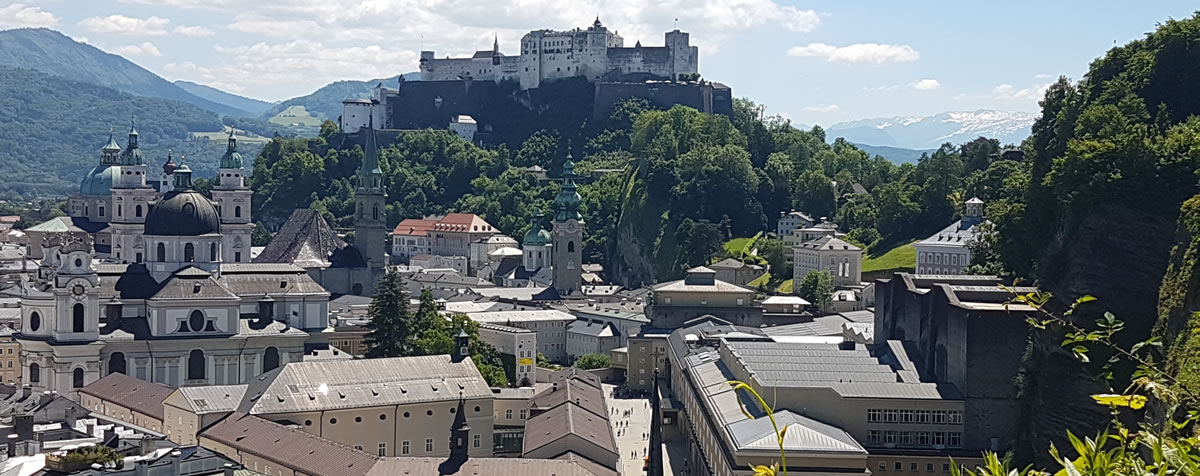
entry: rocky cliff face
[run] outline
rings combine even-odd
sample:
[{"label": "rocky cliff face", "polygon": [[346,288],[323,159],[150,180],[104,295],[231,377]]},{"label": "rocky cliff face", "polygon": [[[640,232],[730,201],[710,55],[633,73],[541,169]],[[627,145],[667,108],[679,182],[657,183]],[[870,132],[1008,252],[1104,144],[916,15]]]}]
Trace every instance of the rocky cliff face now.
[{"label": "rocky cliff face", "polygon": [[1166,349],[1168,370],[1182,386],[1192,393],[1200,392],[1200,338],[1196,334],[1200,327],[1200,269],[1196,262],[1200,253],[1200,195],[1186,201],[1181,208],[1175,237],[1175,244],[1171,251],[1169,263],[1159,292],[1158,319],[1154,334],[1162,338]]},{"label": "rocky cliff face", "polygon": [[[1158,305],[1159,287],[1175,237],[1174,213],[1151,214],[1117,203],[1104,203],[1065,223],[1079,223],[1072,229],[1063,228],[1046,250],[1041,267],[1057,270],[1052,281],[1040,284],[1055,295],[1054,310],[1059,313],[1080,296],[1091,295],[1098,300],[1083,306],[1072,317],[1082,325],[1090,325],[1107,310],[1126,322],[1126,330],[1118,337],[1124,342],[1135,342],[1148,337],[1155,323]],[[1023,446],[1018,452],[1021,459],[1044,465],[1050,462],[1047,450],[1051,441],[1060,448],[1065,447],[1067,429],[1077,435],[1094,433],[1110,421],[1106,408],[1092,404],[1089,395],[1106,391],[1106,386],[1095,378],[1098,369],[1083,365],[1061,347],[1062,332],[1044,331],[1032,333],[1030,351],[1027,356],[1023,398],[1025,404]]]}]

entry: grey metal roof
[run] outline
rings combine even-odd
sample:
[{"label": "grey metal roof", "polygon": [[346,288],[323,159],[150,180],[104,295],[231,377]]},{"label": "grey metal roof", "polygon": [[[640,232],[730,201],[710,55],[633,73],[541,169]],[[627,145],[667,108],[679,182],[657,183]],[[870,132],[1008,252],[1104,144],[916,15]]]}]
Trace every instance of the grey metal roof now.
[{"label": "grey metal roof", "polygon": [[318,283],[308,274],[299,268],[291,267],[295,272],[251,272],[222,274],[219,282],[225,286],[229,291],[239,296],[286,295],[329,295],[328,291]]},{"label": "grey metal roof", "polygon": [[455,364],[448,355],[425,356],[356,360],[324,360],[290,363],[259,376],[251,381],[239,410],[254,414],[270,414],[429,402],[450,401],[459,399],[490,398],[491,392],[486,382],[469,358]]},{"label": "grey metal roof", "polygon": [[966,247],[969,241],[974,238],[975,234],[979,229],[979,222],[958,220],[931,236],[914,244],[920,246],[939,246]]},{"label": "grey metal roof", "polygon": [[231,412],[236,410],[244,395],[247,385],[227,385],[193,386],[181,387],[176,390],[188,403],[191,408],[192,412],[199,415],[213,413]]},{"label": "grey metal roof", "polygon": [[[781,410],[774,413],[775,423],[781,432],[786,428],[783,444],[785,450],[796,451],[867,454],[866,450],[844,430],[786,410]],[[770,419],[761,417],[754,419],[749,419],[730,424],[728,428],[735,444],[739,450],[778,450],[779,445],[774,427]]]},{"label": "grey metal roof", "polygon": [[166,280],[149,299],[156,300],[186,300],[199,299],[238,300],[238,296],[207,272],[194,267],[189,267],[177,272]]}]

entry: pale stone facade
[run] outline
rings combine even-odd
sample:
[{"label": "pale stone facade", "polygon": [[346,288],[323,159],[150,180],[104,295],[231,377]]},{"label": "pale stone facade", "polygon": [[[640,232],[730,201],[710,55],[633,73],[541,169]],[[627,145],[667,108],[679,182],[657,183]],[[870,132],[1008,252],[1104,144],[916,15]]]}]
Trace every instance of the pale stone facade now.
[{"label": "pale stone facade", "polygon": [[793,249],[794,281],[799,284],[809,273],[825,270],[832,274],[834,286],[850,286],[859,285],[861,281],[862,257],[864,250],[835,237],[829,236],[801,244]]}]

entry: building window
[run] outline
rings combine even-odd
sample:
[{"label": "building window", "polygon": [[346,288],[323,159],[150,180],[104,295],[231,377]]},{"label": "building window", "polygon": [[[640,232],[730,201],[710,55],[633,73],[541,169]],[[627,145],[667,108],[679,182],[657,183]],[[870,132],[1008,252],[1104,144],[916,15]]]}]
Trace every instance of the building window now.
[{"label": "building window", "polygon": [[932,415],[934,424],[945,424],[947,417],[947,412],[944,410],[935,410]]},{"label": "building window", "polygon": [[434,451],[434,440],[431,438],[427,438],[425,441],[425,450],[428,454],[429,453]]},{"label": "building window", "polygon": [[76,303],[73,307],[73,332],[79,333],[85,331],[85,317],[86,313],[83,303]]},{"label": "building window", "polygon": [[237,262],[241,262],[241,252],[235,252],[234,255],[234,261]]},{"label": "building window", "polygon": [[378,456],[386,456],[387,443],[383,442],[378,443]]},{"label": "building window", "polygon": [[404,440],[401,444],[401,455],[409,455],[410,453],[410,443],[408,440]]},{"label": "building window", "polygon": [[202,380],[206,378],[205,376],[206,364],[203,350],[196,349],[191,351],[188,358],[187,377],[188,380]]},{"label": "building window", "polygon": [[35,332],[39,330],[41,322],[40,315],[37,311],[33,311],[30,315],[30,323],[29,325],[31,332]]},{"label": "building window", "polygon": [[950,470],[950,465],[947,463],[943,463],[942,467],[942,471],[945,472],[949,472]]},{"label": "building window", "polygon": [[948,445],[951,447],[961,447],[961,433],[956,432],[952,432],[948,434]]},{"label": "building window", "polygon": [[143,214],[143,210],[141,205],[137,205],[135,208],[135,217],[141,218]]},{"label": "building window", "polygon": [[117,373],[126,374],[126,360],[124,354],[121,352],[115,352],[110,355],[110,359],[108,369],[109,374]]},{"label": "building window", "polygon": [[900,417],[899,421],[902,423],[912,423],[914,420],[914,410],[901,410],[899,415]]},{"label": "building window", "polygon": [[521,409],[519,413],[519,418],[523,420],[526,419],[527,415],[527,409]]},{"label": "building window", "polygon": [[736,303],[739,307],[740,306],[744,305],[744,298],[737,298]]},{"label": "building window", "polygon": [[73,372],[73,380],[72,382],[73,388],[82,388],[84,385],[84,370],[81,368],[76,368]]},{"label": "building window", "polygon": [[98,208],[98,215],[101,217],[105,216],[105,207],[101,206],[99,207]]},{"label": "building window", "polygon": [[191,243],[187,243],[184,248],[184,262],[194,262],[194,245]]},{"label": "building window", "polygon": [[910,464],[910,471],[914,472],[918,471],[918,463],[914,462],[913,462],[911,463]]},{"label": "building window", "polygon": [[881,431],[877,430],[869,430],[868,435],[868,444],[880,444],[882,440],[882,436]]},{"label": "building window", "polygon": [[897,471],[903,471],[903,464],[904,463],[897,461],[894,466],[896,472]]},{"label": "building window", "polygon": [[29,377],[30,383],[40,383],[40,368],[39,364],[33,363],[29,365]]},{"label": "building window", "polygon": [[263,369],[263,373],[279,367],[280,363],[280,357],[278,349],[275,347],[269,347],[264,350]]},{"label": "building window", "polygon": [[362,451],[363,449],[362,445],[353,445],[353,447],[355,450]]},{"label": "building window", "polygon": [[668,304],[667,305],[671,304],[672,299],[671,298],[670,296],[665,296],[664,299],[664,304]]},{"label": "building window", "polygon": [[885,409],[884,412],[884,422],[889,423],[896,423],[898,420],[898,410],[894,409]]},{"label": "building window", "polygon": [[888,431],[884,431],[884,443],[892,445],[896,444],[896,432],[891,430],[886,430]]},{"label": "building window", "polygon": [[878,409],[868,409],[867,414],[867,423],[878,423],[882,422],[882,410]]},{"label": "building window", "polygon": [[903,446],[909,446],[913,444],[913,433],[909,431],[900,431],[899,434],[899,444]]},{"label": "building window", "polygon": [[480,448],[481,446],[481,435],[477,434],[476,434],[474,435],[473,436],[473,443],[472,441],[473,448]]},{"label": "building window", "polygon": [[953,410],[948,412],[948,420],[949,424],[962,424],[962,411]]},{"label": "building window", "polygon": [[205,322],[204,314],[199,310],[193,310],[188,319],[188,325],[191,331],[195,332],[199,332],[203,330]]},{"label": "building window", "polygon": [[214,262],[217,261],[217,247],[216,243],[211,243],[210,246],[210,254],[209,252],[210,257],[209,260]]},{"label": "building window", "polygon": [[921,446],[928,446],[930,443],[930,436],[929,432],[922,431],[917,433],[917,444]]},{"label": "building window", "polygon": [[513,413],[512,409],[506,409],[505,414],[505,419],[507,420],[511,420],[513,415]]},{"label": "building window", "polygon": [[165,244],[161,242],[157,244],[156,251],[156,258],[158,262],[165,262],[166,260],[165,254],[166,254],[165,248]]},{"label": "building window", "polygon": [[925,424],[930,423],[931,419],[931,410],[917,410],[915,413],[916,423]]},{"label": "building window", "polygon": [[235,218],[240,218],[242,214],[241,211],[241,207],[239,206],[235,206],[234,213]]},{"label": "building window", "polygon": [[933,444],[936,446],[944,446],[946,443],[946,433],[942,432],[933,432]]},{"label": "building window", "polygon": [[880,471],[885,472],[887,471],[887,463],[884,461],[880,461],[878,465]]},{"label": "building window", "polygon": [[935,469],[934,464],[935,463],[927,463],[927,467],[926,468],[927,472],[934,472]]}]

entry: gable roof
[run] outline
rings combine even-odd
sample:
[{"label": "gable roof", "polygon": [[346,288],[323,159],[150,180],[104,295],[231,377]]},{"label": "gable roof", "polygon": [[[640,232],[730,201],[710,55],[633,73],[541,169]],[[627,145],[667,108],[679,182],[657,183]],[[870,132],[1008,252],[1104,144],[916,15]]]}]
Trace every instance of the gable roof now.
[{"label": "gable roof", "polygon": [[365,267],[365,262],[355,248],[342,241],[320,214],[313,209],[297,209],[271,241],[253,261],[255,263],[292,263],[304,268],[319,267]]},{"label": "gable roof", "polygon": [[161,420],[163,416],[163,402],[174,390],[170,387],[160,384],[149,382],[119,373],[112,373],[80,389],[79,392],[107,401],[112,402]]},{"label": "gable roof", "polygon": [[313,476],[364,476],[371,470],[378,458],[369,454],[329,440],[324,439],[300,430],[292,429],[259,417],[242,413],[234,413],[203,431],[197,436],[209,439],[233,448],[241,452],[246,452]]},{"label": "gable roof", "polygon": [[232,412],[236,410],[247,388],[246,384],[239,385],[218,385],[181,387],[175,390],[172,395],[179,394],[183,400],[195,414],[200,415],[214,413]]},{"label": "gable roof", "polygon": [[[786,410],[779,410],[773,416],[781,432],[786,428],[783,444],[785,450],[800,451],[866,454],[866,450],[845,431],[841,429]],[[740,420],[728,426],[732,438],[738,449],[759,450],[775,450],[779,448],[778,438],[770,419],[764,418]]]},{"label": "gable roof", "polygon": [[249,384],[239,410],[251,414],[271,414],[443,401],[492,397],[491,390],[470,358],[454,363],[448,355],[386,358],[359,360],[327,360],[292,362],[254,378]]},{"label": "gable roof", "polygon": [[860,251],[863,250],[859,247],[833,236],[828,235],[800,244],[801,248],[817,250]]},{"label": "gable roof", "polygon": [[523,455],[527,455],[551,443],[571,435],[576,435],[581,440],[616,456],[616,445],[608,420],[572,403],[568,403],[553,408],[532,418],[526,422],[526,430],[523,445]]},{"label": "gable roof", "polygon": [[576,379],[570,379],[565,381],[553,383],[550,389],[546,390],[530,399],[529,407],[538,410],[550,410],[568,403],[575,405],[594,414],[598,417],[606,418],[607,410],[602,391]]}]

